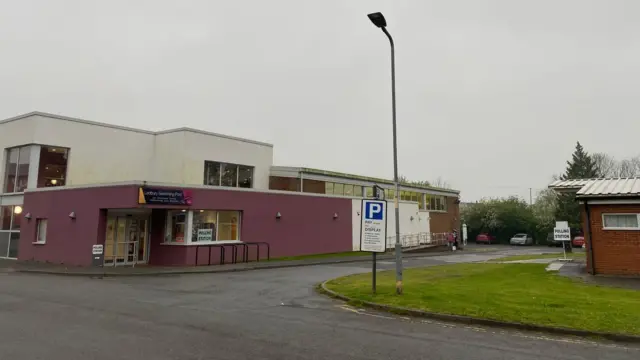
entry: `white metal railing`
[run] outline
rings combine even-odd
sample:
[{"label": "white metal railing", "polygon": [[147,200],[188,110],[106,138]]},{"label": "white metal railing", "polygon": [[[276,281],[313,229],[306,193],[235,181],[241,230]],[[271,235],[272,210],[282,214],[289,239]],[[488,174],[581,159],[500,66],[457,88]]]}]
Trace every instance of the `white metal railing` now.
[{"label": "white metal railing", "polygon": [[[448,242],[448,237],[449,233],[433,233],[421,232],[423,233],[406,234],[400,235],[400,242],[403,248],[410,248],[417,247],[425,245],[446,245]],[[386,245],[387,249],[391,249],[395,248],[395,244],[396,236],[388,236]]]}]

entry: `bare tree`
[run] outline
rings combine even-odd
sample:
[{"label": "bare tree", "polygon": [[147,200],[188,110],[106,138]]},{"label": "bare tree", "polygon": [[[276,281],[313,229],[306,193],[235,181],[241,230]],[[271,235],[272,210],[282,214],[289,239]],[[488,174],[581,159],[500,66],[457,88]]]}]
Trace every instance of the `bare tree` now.
[{"label": "bare tree", "polygon": [[439,177],[434,181],[430,182],[431,185],[435,187],[446,189],[451,189],[451,187],[449,183],[441,177]]},{"label": "bare tree", "polygon": [[609,155],[602,153],[597,153],[592,155],[592,159],[594,160],[599,177],[631,177],[640,176],[640,156],[636,156],[629,159],[624,159],[619,161]]},{"label": "bare tree", "polygon": [[595,164],[596,170],[598,174],[598,177],[614,177],[616,172],[617,166],[617,161],[612,157],[604,153],[596,153],[591,155],[593,160]]}]

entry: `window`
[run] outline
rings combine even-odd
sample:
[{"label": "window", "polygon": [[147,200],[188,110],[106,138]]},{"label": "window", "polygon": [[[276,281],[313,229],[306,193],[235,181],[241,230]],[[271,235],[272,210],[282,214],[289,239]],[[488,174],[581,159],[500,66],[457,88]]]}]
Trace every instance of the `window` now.
[{"label": "window", "polygon": [[334,183],[330,182],[326,182],[325,185],[325,194],[333,194],[334,192]]},{"label": "window", "polygon": [[25,146],[23,147],[7,149],[8,154],[5,166],[5,172],[4,193],[13,193],[24,192],[28,184],[29,167],[31,146]]},{"label": "window", "polygon": [[353,195],[359,197],[363,197],[363,188],[362,186],[354,185],[354,191]]},{"label": "window", "polygon": [[368,198],[372,198],[373,196],[373,188],[371,187],[366,187],[366,197]]},{"label": "window", "polygon": [[20,238],[20,226],[23,210],[21,206],[0,206],[0,258],[17,258]]},{"label": "window", "polygon": [[394,199],[395,194],[395,190],[390,189],[386,189],[385,192],[386,200],[387,198],[389,200]]},{"label": "window", "polygon": [[253,186],[253,167],[252,167],[240,165],[238,167],[238,187],[245,188],[252,188]]},{"label": "window", "polygon": [[232,187],[251,188],[253,187],[253,179],[254,167],[249,166],[209,161],[205,161],[204,170],[204,176],[203,185]]},{"label": "window", "polygon": [[204,185],[208,185],[219,186],[220,184],[220,163],[215,162],[205,161],[205,166]]},{"label": "window", "polygon": [[418,196],[418,203],[419,209],[424,209],[425,207],[424,197],[425,195],[421,193],[419,193]]},{"label": "window", "polygon": [[334,186],[334,194],[337,195],[343,195],[344,193],[344,185],[339,183],[335,183]]},{"label": "window", "polygon": [[239,234],[239,223],[240,215],[239,211],[218,211],[218,228],[219,228],[217,240],[220,241],[232,241],[240,239]]},{"label": "window", "polygon": [[345,184],[344,187],[344,195],[347,196],[353,196],[354,188],[353,190],[353,185],[347,184]]},{"label": "window", "polygon": [[636,229],[640,230],[639,214],[603,214],[603,219],[604,229]]},{"label": "window", "polygon": [[218,214],[216,211],[206,210],[200,210],[198,211],[194,211],[193,216],[192,238],[191,239],[192,242],[196,242],[215,241],[217,234],[217,218]]},{"label": "window", "polygon": [[426,205],[426,209],[432,211],[445,211],[447,210],[446,201],[446,197],[444,196],[437,196],[426,194],[425,193],[426,198],[425,201]]},{"label": "window", "polygon": [[46,242],[47,226],[47,219],[37,219],[36,222],[36,243],[43,244]]},{"label": "window", "polygon": [[187,221],[188,213],[183,210],[176,210],[174,211],[168,211],[167,220],[167,230],[165,236],[165,242],[170,243],[185,243],[185,236],[187,229]]},{"label": "window", "polygon": [[67,165],[69,152],[68,148],[45,146],[41,146],[40,151],[40,158],[38,166],[37,188],[47,187],[64,186],[66,182]]}]

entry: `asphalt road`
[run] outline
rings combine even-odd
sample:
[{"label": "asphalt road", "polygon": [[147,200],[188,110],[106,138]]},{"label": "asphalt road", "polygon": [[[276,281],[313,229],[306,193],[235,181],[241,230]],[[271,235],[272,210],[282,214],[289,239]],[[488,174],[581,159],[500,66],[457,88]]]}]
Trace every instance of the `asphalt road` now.
[{"label": "asphalt road", "polygon": [[[81,359],[181,359],[411,359],[640,359],[640,348],[624,345],[512,332],[411,319],[354,309],[334,300],[316,294],[312,287],[323,280],[351,273],[368,271],[369,263],[357,263],[220,274],[208,274],[181,276],[96,279],[10,273],[0,273],[0,359],[56,360]],[[486,260],[499,254],[458,254],[407,260],[406,266],[434,265],[449,262]],[[381,267],[392,268],[394,263],[382,262]],[[508,252],[531,252],[530,248]]]}]

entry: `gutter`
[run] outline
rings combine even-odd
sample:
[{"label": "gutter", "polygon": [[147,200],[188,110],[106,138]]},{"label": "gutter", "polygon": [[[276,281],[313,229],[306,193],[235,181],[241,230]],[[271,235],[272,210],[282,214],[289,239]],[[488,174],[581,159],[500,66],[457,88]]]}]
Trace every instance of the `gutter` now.
[{"label": "gutter", "polygon": [[588,238],[589,254],[589,258],[591,266],[591,275],[595,275],[596,274],[595,267],[593,247],[592,232],[591,221],[590,208],[589,210],[588,200],[585,199],[584,201],[586,217],[587,227]]}]

